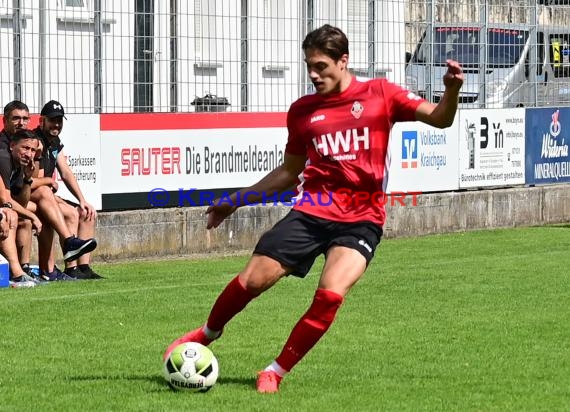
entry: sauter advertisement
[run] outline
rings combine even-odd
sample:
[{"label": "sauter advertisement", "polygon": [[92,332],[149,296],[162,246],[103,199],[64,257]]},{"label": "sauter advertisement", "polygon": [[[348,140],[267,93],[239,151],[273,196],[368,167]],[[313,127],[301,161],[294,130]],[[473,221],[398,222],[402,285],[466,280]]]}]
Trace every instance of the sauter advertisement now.
[{"label": "sauter advertisement", "polygon": [[103,208],[108,209],[122,208],[126,203],[131,207],[149,207],[147,194],[157,187],[173,193],[190,188],[196,189],[196,196],[203,190],[225,190],[243,187],[254,183],[283,162],[287,133],[282,115],[262,114],[251,114],[235,116],[222,116],[210,115],[200,116],[184,114],[177,115],[165,114],[142,118],[136,115],[122,115],[123,122],[101,121],[101,139],[104,155],[102,159],[103,179]]}]

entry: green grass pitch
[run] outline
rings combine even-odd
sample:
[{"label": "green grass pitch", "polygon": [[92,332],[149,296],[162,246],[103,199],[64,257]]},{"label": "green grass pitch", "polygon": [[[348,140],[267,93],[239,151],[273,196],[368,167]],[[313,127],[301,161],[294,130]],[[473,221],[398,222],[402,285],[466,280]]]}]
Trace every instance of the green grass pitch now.
[{"label": "green grass pitch", "polygon": [[248,257],[102,264],[95,268],[108,278],[102,281],[66,282],[46,285],[30,290],[0,290],[0,411],[470,411],[553,411],[570,410],[570,225],[494,230],[383,241],[363,279],[352,289],[328,334],[282,383],[280,394],[257,394],[254,388],[256,372],[270,363],[279,352],[293,325],[310,303],[323,261],[319,259],[306,279],[287,278],[252,303],[228,325],[222,338],[211,346],[221,365],[218,384],[206,394],[176,393],[169,389],[162,378],[162,353],[171,340],[204,321],[212,303],[226,283],[242,268]]}]

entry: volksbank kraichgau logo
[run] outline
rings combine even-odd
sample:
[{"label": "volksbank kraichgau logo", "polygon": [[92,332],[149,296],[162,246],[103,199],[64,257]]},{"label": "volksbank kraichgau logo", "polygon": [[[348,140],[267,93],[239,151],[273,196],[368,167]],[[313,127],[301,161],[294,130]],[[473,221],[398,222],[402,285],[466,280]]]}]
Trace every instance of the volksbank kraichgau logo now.
[{"label": "volksbank kraichgau logo", "polygon": [[402,131],[402,169],[413,168],[418,168],[418,135],[417,131]]}]

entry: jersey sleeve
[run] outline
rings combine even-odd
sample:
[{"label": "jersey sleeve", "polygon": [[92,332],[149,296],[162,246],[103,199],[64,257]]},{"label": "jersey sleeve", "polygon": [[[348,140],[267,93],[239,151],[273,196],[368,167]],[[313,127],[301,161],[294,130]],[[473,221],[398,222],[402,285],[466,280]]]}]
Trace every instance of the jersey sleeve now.
[{"label": "jersey sleeve", "polygon": [[292,155],[305,155],[307,152],[305,145],[303,141],[301,132],[299,126],[300,119],[299,118],[298,112],[293,105],[287,113],[287,122],[288,138],[287,143],[285,148],[285,152]]},{"label": "jersey sleeve", "polygon": [[385,81],[383,85],[385,99],[386,99],[389,112],[389,116],[392,122],[393,123],[397,122],[412,121],[416,120],[415,114],[418,106],[426,100],[418,96],[414,93],[389,81]]}]

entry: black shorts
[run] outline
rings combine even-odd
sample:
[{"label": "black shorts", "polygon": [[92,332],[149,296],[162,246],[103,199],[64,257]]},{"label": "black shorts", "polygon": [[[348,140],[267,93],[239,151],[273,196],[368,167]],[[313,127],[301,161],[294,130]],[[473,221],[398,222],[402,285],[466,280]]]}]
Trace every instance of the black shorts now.
[{"label": "black shorts", "polygon": [[292,209],[288,214],[271,229],[262,235],[255,248],[253,253],[271,257],[285,266],[293,269],[292,274],[299,277],[304,277],[309,271],[315,260],[320,254],[325,253],[333,246],[338,245],[357,250],[365,257],[368,266],[379,243],[383,232],[381,227],[373,222],[365,221],[353,223],[337,222],[309,215]]}]

